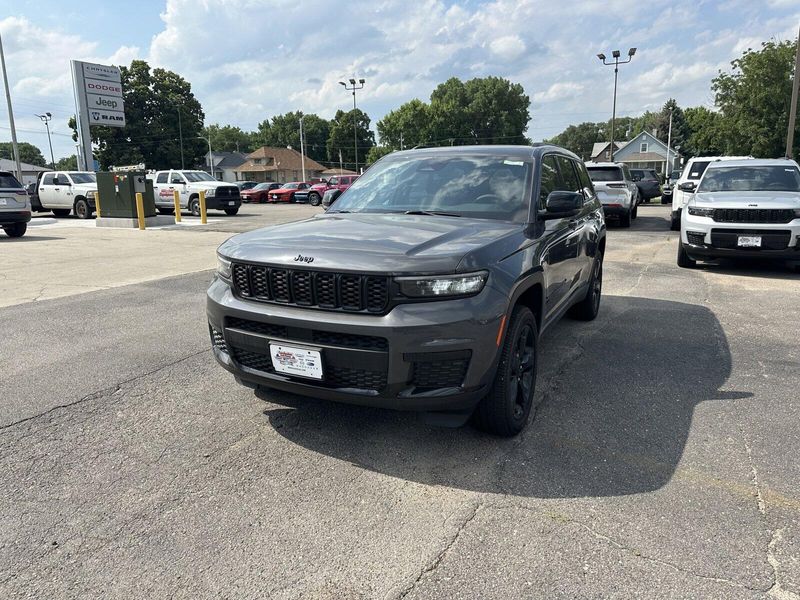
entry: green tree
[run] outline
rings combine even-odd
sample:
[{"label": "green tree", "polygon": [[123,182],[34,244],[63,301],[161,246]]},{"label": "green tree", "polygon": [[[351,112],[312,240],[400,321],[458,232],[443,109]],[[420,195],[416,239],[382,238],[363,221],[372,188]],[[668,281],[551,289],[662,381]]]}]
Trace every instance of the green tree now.
[{"label": "green tree", "polygon": [[239,127],[228,125],[222,126],[217,124],[213,124],[203,129],[203,135],[207,137],[211,136],[212,150],[216,152],[237,152],[249,153],[255,149],[255,135],[244,131]]},{"label": "green tree", "polygon": [[308,157],[318,161],[327,161],[327,143],[330,133],[331,123],[315,114],[305,114],[301,111],[295,111],[272,117],[271,121],[265,120],[260,123],[254,136],[257,142],[257,146],[264,145],[274,147],[283,147],[290,146],[299,151],[301,147],[300,138],[300,118],[303,118],[304,147],[305,153]]},{"label": "green tree", "polygon": [[[329,137],[327,141],[327,153],[333,163],[337,164],[340,151],[343,163],[348,168],[353,168],[356,162],[354,143],[358,145],[358,166],[363,166],[370,149],[375,145],[374,134],[370,129],[370,117],[360,109],[356,109],[346,112],[338,110],[331,124]],[[354,113],[356,126],[356,138],[354,141]]]},{"label": "green tree", "polygon": [[366,159],[366,164],[370,165],[372,164],[381,158],[395,151],[396,150],[388,146],[381,145],[379,146],[373,146],[367,154]]},{"label": "green tree", "polygon": [[66,171],[78,169],[77,156],[74,154],[67,157],[63,157],[56,161],[55,168],[57,170],[66,170]]},{"label": "green tree", "polygon": [[427,143],[430,139],[430,106],[418,99],[413,99],[387,114],[376,124],[381,144],[393,150],[404,148],[410,148]]},{"label": "green tree", "polygon": [[688,137],[681,146],[680,153],[688,157],[697,156],[709,156],[720,155],[724,153],[724,145],[721,127],[721,115],[705,107],[701,106],[688,108],[684,111],[689,133]]},{"label": "green tree", "polygon": [[[747,49],[741,57],[731,62],[732,72],[728,73],[721,72],[712,81],[712,89],[715,94],[715,103],[720,111],[721,118],[719,124],[723,151],[728,154],[740,154],[761,157],[778,157],[784,155],[790,103],[796,41],[776,42],[763,42],[760,50]],[[800,137],[796,129],[794,153],[800,149]]]},{"label": "green tree", "polygon": [[585,122],[578,125],[570,125],[562,132],[556,136],[546,141],[574,152],[584,160],[590,160],[594,142],[608,141],[601,136],[601,129],[599,123]]},{"label": "green tree", "polygon": [[[176,73],[160,68],[151,70],[146,61],[134,60],[129,67],[120,67],[125,106],[126,128],[91,127],[92,140],[98,145],[96,156],[103,170],[111,165],[137,164],[143,161],[148,168],[161,169],[181,166],[181,151],[178,112],[182,131],[184,163],[187,167],[203,165],[208,143],[202,139],[204,113],[200,104],[192,93],[190,84]],[[75,129],[74,117],[70,122],[70,126]]]},{"label": "green tree", "polygon": [[[47,163],[40,149],[36,146],[27,142],[18,142],[18,149],[20,162],[38,166],[47,166]],[[2,142],[0,145],[0,158],[14,160],[12,142]]]},{"label": "green tree", "polygon": [[431,94],[430,111],[430,128],[434,143],[447,142],[465,144],[475,143],[488,144],[528,143],[525,133],[530,117],[530,100],[521,85],[513,83],[506,79],[492,76],[484,78],[477,78],[464,82],[454,77],[439,85]]}]

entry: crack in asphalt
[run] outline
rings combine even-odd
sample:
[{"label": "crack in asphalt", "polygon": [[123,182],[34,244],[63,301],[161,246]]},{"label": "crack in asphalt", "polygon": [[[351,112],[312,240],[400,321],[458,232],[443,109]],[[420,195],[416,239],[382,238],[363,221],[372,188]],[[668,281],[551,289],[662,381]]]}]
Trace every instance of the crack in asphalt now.
[{"label": "crack in asphalt", "polygon": [[54,406],[45,411],[16,421],[8,424],[0,425],[0,432],[3,432],[21,424],[41,418],[59,410],[71,408],[82,404],[88,401],[115,394],[121,390],[122,386],[132,383],[146,377],[157,373],[180,363],[209,351],[208,347],[201,350],[196,351],[150,370],[139,374],[117,383],[113,385],[90,393],[74,401]]},{"label": "crack in asphalt", "polygon": [[443,547],[436,555],[420,572],[417,577],[396,596],[397,600],[404,598],[411,593],[423,578],[437,569],[443,561],[449,551],[455,544],[464,530],[475,518],[483,506],[479,501],[471,504],[469,511],[458,525],[455,531],[447,540]]}]

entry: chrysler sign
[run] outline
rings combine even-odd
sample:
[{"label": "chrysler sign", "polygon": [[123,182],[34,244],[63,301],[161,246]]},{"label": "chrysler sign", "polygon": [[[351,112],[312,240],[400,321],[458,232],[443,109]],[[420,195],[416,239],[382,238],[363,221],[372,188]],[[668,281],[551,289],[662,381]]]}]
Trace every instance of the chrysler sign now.
[{"label": "chrysler sign", "polygon": [[118,67],[78,61],[72,61],[76,102],[78,106],[79,113],[89,126],[97,125],[113,127],[125,127],[123,92],[121,82],[121,73]]}]

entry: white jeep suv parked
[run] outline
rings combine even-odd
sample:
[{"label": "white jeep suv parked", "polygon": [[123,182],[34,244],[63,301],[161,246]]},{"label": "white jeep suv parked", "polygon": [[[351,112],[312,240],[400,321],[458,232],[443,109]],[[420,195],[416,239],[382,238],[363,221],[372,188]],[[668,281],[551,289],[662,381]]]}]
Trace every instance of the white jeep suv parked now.
[{"label": "white jeep suv parked", "polygon": [[587,162],[586,165],[589,176],[592,181],[597,195],[600,200],[606,217],[616,217],[622,227],[630,227],[632,219],[637,217],[640,194],[639,188],[634,181],[627,165],[621,163],[603,162],[599,163]]},{"label": "white jeep suv parked", "polygon": [[[752,158],[743,156],[739,157],[713,157],[695,157],[688,160],[679,178],[675,181],[672,193],[671,230],[678,231],[680,227],[681,217],[682,211],[691,198],[694,192],[694,188],[702,177],[706,168],[713,162],[728,160],[742,160]],[[680,187],[685,183],[693,183],[694,187],[688,186]]]},{"label": "white jeep suv parked", "polygon": [[691,199],[682,212],[677,262],[680,267],[691,268],[697,260],[712,260],[725,257],[748,257],[769,258],[794,263],[796,269],[800,264],[800,169],[795,161],[787,159],[747,159],[714,162],[708,165]]}]

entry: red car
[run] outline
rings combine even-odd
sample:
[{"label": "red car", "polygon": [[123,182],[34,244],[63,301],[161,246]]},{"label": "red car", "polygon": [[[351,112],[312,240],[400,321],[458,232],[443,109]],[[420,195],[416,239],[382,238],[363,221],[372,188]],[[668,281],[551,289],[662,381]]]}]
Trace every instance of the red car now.
[{"label": "red car", "polygon": [[318,206],[321,202],[321,200],[327,190],[336,189],[343,191],[350,187],[357,179],[359,175],[343,175],[330,177],[327,182],[322,182],[311,186],[308,195],[308,202],[314,206]]},{"label": "red car", "polygon": [[279,188],[269,192],[269,198],[268,202],[292,202],[296,201],[295,194],[299,191],[303,196],[310,187],[309,183],[303,182],[292,182],[285,184]]},{"label": "red car", "polygon": [[274,182],[266,182],[264,183],[260,183],[249,189],[241,191],[240,195],[243,202],[263,203],[269,201],[268,195],[271,191],[279,189],[283,186],[283,184]]}]

